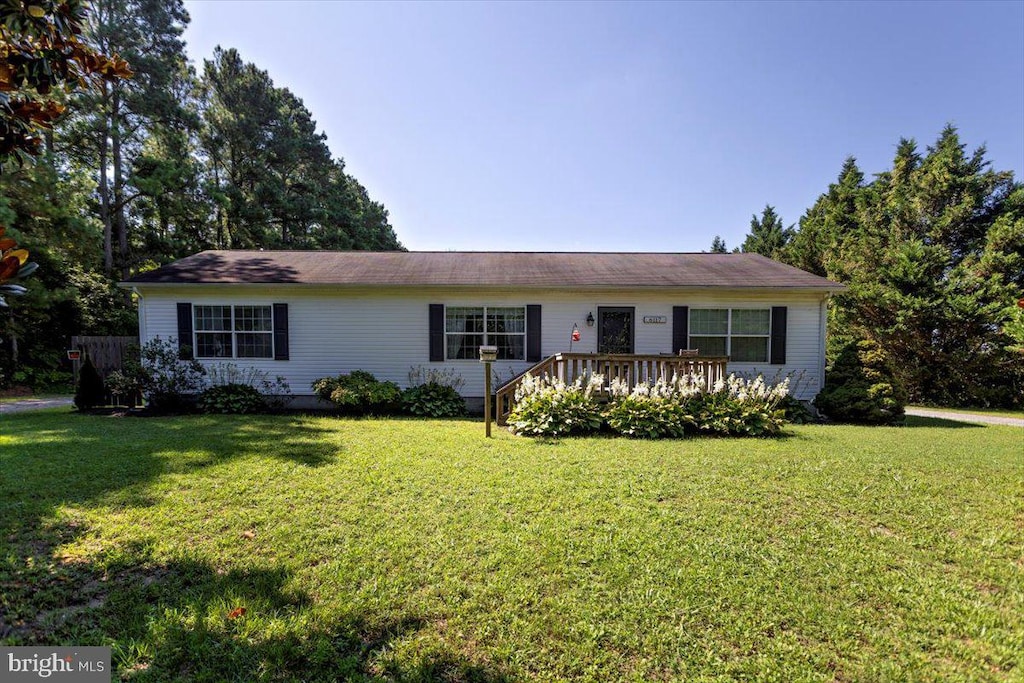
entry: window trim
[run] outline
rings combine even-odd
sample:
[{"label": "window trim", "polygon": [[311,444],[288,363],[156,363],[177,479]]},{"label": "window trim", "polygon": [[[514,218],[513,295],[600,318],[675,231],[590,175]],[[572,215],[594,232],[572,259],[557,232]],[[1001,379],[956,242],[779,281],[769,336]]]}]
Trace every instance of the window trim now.
[{"label": "window trim", "polygon": [[[193,358],[201,360],[240,360],[244,361],[265,360],[274,360],[276,351],[275,344],[275,331],[273,304],[249,303],[228,304],[224,303],[196,303],[192,302]],[[237,307],[262,308],[267,309],[269,313],[270,329],[266,331],[242,330],[236,329],[236,311]],[[230,329],[221,331],[211,330],[200,330],[197,321],[197,309],[205,307],[227,307],[231,313]],[[231,334],[231,354],[224,356],[208,356],[200,355],[199,350],[198,339],[200,334]],[[237,356],[239,346],[237,338],[238,334],[257,334],[266,335],[270,337],[269,356]]]},{"label": "window trim", "polygon": [[[708,338],[718,338],[725,337],[726,344],[725,355],[730,363],[752,364],[763,363],[771,363],[771,353],[772,321],[771,308],[733,306],[703,307],[695,307],[691,306],[687,315],[687,324],[688,328],[687,341],[688,348],[701,348],[695,344],[693,339]],[[768,331],[764,334],[753,334],[747,333],[733,334],[733,310],[754,311],[763,311],[768,313]],[[727,310],[727,328],[725,334],[694,334],[692,316],[695,311],[706,311],[709,310]],[[764,360],[742,361],[732,359],[732,341],[734,336],[742,338],[766,338],[766,351]]]},{"label": "window trim", "polygon": [[[483,345],[491,345],[489,334],[502,337],[521,336],[523,340],[522,348],[523,352],[521,358],[507,358],[498,360],[510,362],[526,362],[528,355],[527,344],[529,338],[528,334],[529,328],[527,317],[527,306],[514,304],[510,305],[452,305],[444,304],[443,330],[444,344],[443,343],[444,362],[479,362],[478,357],[468,358],[451,358],[448,354],[448,339],[450,335],[467,334],[463,332],[449,332],[447,326],[449,309],[481,309],[483,313],[483,330],[481,334],[483,338]],[[521,309],[523,317],[523,333],[488,333],[487,328],[487,309]]]}]

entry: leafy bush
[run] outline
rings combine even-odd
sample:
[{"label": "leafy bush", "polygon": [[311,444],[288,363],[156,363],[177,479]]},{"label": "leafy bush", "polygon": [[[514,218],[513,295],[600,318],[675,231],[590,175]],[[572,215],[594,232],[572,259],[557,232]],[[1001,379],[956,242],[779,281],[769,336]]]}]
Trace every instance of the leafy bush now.
[{"label": "leafy bush", "polygon": [[629,395],[611,403],[604,416],[611,429],[620,434],[632,437],[656,439],[661,438],[675,438],[685,436],[689,428],[695,424],[694,418],[687,413],[687,406],[682,402],[655,396],[641,396]]},{"label": "leafy bush", "polygon": [[254,387],[248,384],[236,383],[229,383],[210,387],[201,394],[198,401],[198,406],[204,413],[243,414],[257,413],[263,411],[266,407],[264,396]]},{"label": "leafy bush", "polygon": [[25,386],[30,387],[37,392],[55,392],[64,393],[73,385],[74,381],[73,375],[69,372],[51,367],[41,367],[23,366],[11,372],[10,384],[16,386]]},{"label": "leafy bush", "polygon": [[872,340],[853,341],[843,348],[833,365],[826,373],[824,386],[814,401],[817,408],[833,421],[869,424],[899,424],[903,423],[906,393],[899,381],[889,359],[880,345]]},{"label": "leafy bush", "polygon": [[[247,410],[243,412],[260,412],[266,409],[279,410],[285,407],[291,399],[291,391],[289,385],[283,376],[276,376],[272,381],[268,373],[253,367],[240,367],[233,363],[210,365],[207,369],[207,379],[211,389],[226,386],[236,387],[241,386],[249,387],[259,395],[261,403],[255,410]],[[224,410],[211,410],[210,412],[231,412]],[[244,392],[246,396],[251,396],[253,392]],[[236,394],[240,394],[241,390],[236,390]]]},{"label": "leafy bush", "polygon": [[779,408],[783,410],[785,415],[785,421],[792,424],[807,424],[819,421],[808,407],[805,402],[797,399],[793,396],[789,395],[780,402]]},{"label": "leafy bush", "polygon": [[777,434],[785,424],[785,410],[779,408],[769,400],[759,400],[738,396],[726,390],[719,390],[699,395],[690,401],[688,407],[694,419],[698,431],[726,436],[765,436]]},{"label": "leafy bush", "polygon": [[446,417],[457,417],[465,414],[465,401],[455,388],[434,382],[430,382],[411,387],[402,392],[402,407],[404,411],[416,416],[433,417],[439,418]]},{"label": "leafy bush", "polygon": [[145,389],[145,383],[146,377],[142,367],[140,358],[141,350],[138,345],[132,344],[126,348],[122,361],[122,368],[111,372],[107,377],[107,386],[109,391],[117,397],[117,403],[132,406],[141,405],[142,395]]},{"label": "leafy bush", "polygon": [[610,389],[613,399],[605,414],[609,426],[618,433],[628,436],[646,438],[678,437],[701,432],[718,434],[759,436],[778,433],[785,421],[785,411],[778,406],[788,396],[789,378],[775,384],[767,383],[761,376],[748,380],[734,375],[718,381],[709,392],[703,375],[677,375],[671,382],[660,378],[655,384],[639,384],[630,389],[627,383],[617,380],[612,382]]},{"label": "leafy bush", "polygon": [[143,388],[142,379],[138,373],[122,368],[122,370],[116,370],[110,373],[106,380],[107,387],[111,394],[117,397],[117,404],[137,405]]},{"label": "leafy bush", "polygon": [[90,359],[86,358],[80,369],[78,383],[74,399],[75,406],[80,410],[86,410],[105,404],[106,398],[106,390],[103,380]]},{"label": "leafy bush", "polygon": [[536,436],[552,437],[591,433],[599,429],[602,424],[601,410],[593,395],[603,384],[603,376],[594,374],[585,384],[582,376],[569,385],[559,379],[548,376],[537,378],[527,373],[515,393],[515,403],[508,421],[509,428],[515,433]]},{"label": "leafy bush", "polygon": [[195,360],[183,360],[179,358],[178,344],[170,340],[163,340],[158,337],[146,343],[140,350],[141,362],[139,369],[140,381],[149,401],[150,407],[156,410],[172,412],[184,410],[191,407],[192,399],[203,389],[206,372],[202,364]]},{"label": "leafy bush", "polygon": [[379,381],[369,372],[358,370],[335,377],[322,378],[313,382],[312,387],[317,396],[334,404],[344,413],[356,415],[375,414],[389,414],[397,412],[401,404],[401,391],[395,383],[387,381]]}]

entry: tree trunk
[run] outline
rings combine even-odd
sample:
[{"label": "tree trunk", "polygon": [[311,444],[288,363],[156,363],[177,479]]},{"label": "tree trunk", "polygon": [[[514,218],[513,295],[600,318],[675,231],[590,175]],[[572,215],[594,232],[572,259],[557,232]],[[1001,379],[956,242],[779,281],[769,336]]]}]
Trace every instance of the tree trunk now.
[{"label": "tree trunk", "polygon": [[104,81],[103,88],[103,107],[102,120],[99,137],[98,178],[98,189],[100,197],[100,216],[103,226],[104,273],[109,279],[113,273],[113,235],[110,205],[110,195],[107,170],[108,164],[109,112],[107,108],[108,96],[108,86]]},{"label": "tree trunk", "polygon": [[[222,201],[218,200],[217,203],[216,229],[216,247],[219,249],[224,249],[224,223],[225,219]],[[221,187],[219,175],[220,175],[219,164],[215,159],[213,164],[214,180],[214,184],[219,193]]]},{"label": "tree trunk", "polygon": [[120,123],[120,93],[116,84],[112,90],[111,147],[113,167],[114,201],[114,215],[118,241],[118,249],[122,279],[126,279],[130,276],[129,268],[128,239],[123,186],[123,168],[122,145]]}]

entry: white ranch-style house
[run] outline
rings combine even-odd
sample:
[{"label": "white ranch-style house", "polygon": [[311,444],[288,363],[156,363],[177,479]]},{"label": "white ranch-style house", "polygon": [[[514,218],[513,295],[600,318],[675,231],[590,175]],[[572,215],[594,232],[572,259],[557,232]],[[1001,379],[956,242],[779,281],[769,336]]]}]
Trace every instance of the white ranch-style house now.
[{"label": "white ranch-style house", "polygon": [[231,362],[285,377],[299,403],[311,404],[313,380],[359,369],[407,387],[410,368],[451,370],[465,379],[461,392],[471,404],[478,404],[485,391],[477,347],[490,344],[498,348],[497,374],[505,381],[562,352],[618,359],[635,356],[657,366],[657,359],[686,353],[720,358],[727,371],[745,375],[794,376],[797,399],[811,400],[821,388],[825,364],[825,335],[828,297],[844,286],[756,254],[659,253],[206,251],[139,275],[121,284],[137,293],[141,344],[158,337],[174,340],[203,363]]}]

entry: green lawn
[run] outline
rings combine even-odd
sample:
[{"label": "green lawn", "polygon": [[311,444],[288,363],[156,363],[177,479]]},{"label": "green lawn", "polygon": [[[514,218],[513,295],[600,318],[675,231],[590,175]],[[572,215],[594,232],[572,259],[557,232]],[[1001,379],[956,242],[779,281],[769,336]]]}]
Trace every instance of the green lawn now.
[{"label": "green lawn", "polygon": [[111,644],[117,673],[126,680],[374,680],[515,681],[520,680],[1019,681],[1024,674],[1024,446],[1021,429],[917,419],[905,428],[793,427],[786,438],[767,440],[709,439],[663,443],[597,438],[544,443],[500,433],[486,442],[481,423],[465,421],[344,420],[319,417],[90,418],[56,410],[0,417],[0,643]]}]

